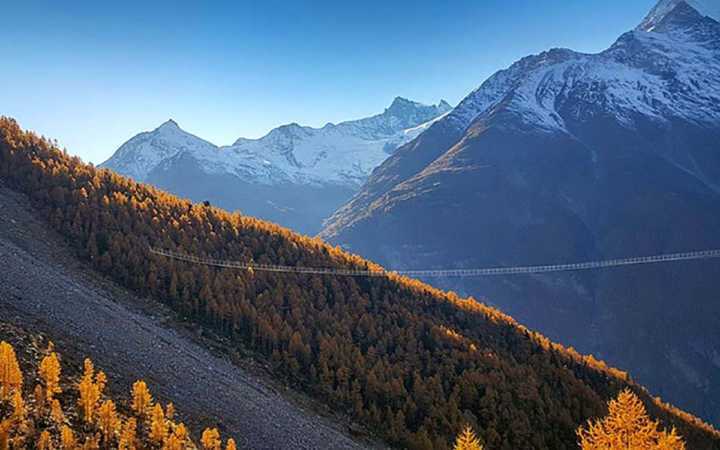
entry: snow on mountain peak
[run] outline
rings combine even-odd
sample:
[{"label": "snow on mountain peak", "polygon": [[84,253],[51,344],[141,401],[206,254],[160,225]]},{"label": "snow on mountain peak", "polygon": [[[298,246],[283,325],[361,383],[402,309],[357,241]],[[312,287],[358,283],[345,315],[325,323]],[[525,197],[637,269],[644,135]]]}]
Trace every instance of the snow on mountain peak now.
[{"label": "snow on mountain peak", "polygon": [[[304,127],[294,123],[279,127],[257,140],[239,139],[230,147],[223,148],[223,157],[233,159],[222,170],[237,167],[235,174],[245,179],[252,178],[261,183],[270,184],[280,181],[289,181],[301,184],[335,184],[356,187],[362,184],[371,171],[381,163],[399,146],[413,139],[424,130],[423,125],[452,109],[448,102],[442,101],[436,105],[426,105],[397,96],[383,113],[366,118],[334,124],[329,123],[321,128]],[[268,172],[268,168],[274,168],[272,173]]]},{"label": "snow on mountain peak", "polygon": [[172,119],[168,119],[168,120],[158,127],[157,129],[180,129],[179,125]]},{"label": "snow on mountain peak", "polygon": [[654,31],[658,24],[679,6],[689,6],[701,15],[712,19],[716,21],[720,22],[720,1],[716,0],[660,0],[656,6],[649,13],[637,28],[638,31]]},{"label": "snow on mountain peak", "polygon": [[314,128],[291,123],[277,127],[259,139],[239,138],[233,145],[220,148],[182,130],[174,120],[170,119],[151,132],[140,133],[121,146],[110,159],[101,165],[144,182],[153,170],[176,157],[186,155],[197,161],[206,173],[218,173],[234,175],[244,180],[267,184],[291,182],[303,184],[335,184],[358,187],[375,167],[399,146],[413,139],[425,129],[423,125],[452,109],[448,102],[442,101],[437,105],[425,105],[398,96],[383,113],[367,118]]},{"label": "snow on mountain peak", "polygon": [[720,123],[720,111],[717,106],[720,93],[720,24],[709,16],[720,8],[720,0],[662,0],[636,31],[626,33],[608,50],[595,54],[586,54],[564,49],[555,49],[523,58],[505,70],[497,72],[463,100],[446,118],[452,129],[463,131],[475,121],[500,112],[511,114],[529,129],[550,131],[567,131],[565,120],[588,114],[613,116],[630,129],[640,117],[660,122],[681,118],[699,123]]},{"label": "snow on mountain peak", "polygon": [[162,162],[176,155],[181,152],[189,150],[203,152],[217,152],[218,148],[214,145],[181,129],[174,120],[170,119],[152,131],[139,133],[125,143],[106,161],[100,166],[112,169],[119,173],[130,176],[139,181],[145,181],[149,173]]}]

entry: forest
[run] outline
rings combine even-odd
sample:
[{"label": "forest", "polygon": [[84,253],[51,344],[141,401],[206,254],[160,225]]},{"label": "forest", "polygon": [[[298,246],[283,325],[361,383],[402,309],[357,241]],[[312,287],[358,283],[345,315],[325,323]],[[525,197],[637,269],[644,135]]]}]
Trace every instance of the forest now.
[{"label": "forest", "polygon": [[357,278],[302,274],[278,274],[215,268],[168,259],[148,252],[149,246],[205,257],[281,265],[371,270],[382,270],[377,265],[313,238],[301,236],[279,226],[203,204],[195,204],[80,161],[36,134],[22,130],[14,120],[0,118],[0,178],[12,188],[26,194],[38,211],[76,249],[78,256],[118,283],[170,306],[182,319],[206,326],[269,363],[275,376],[357,420],[371,432],[395,446],[417,449],[448,449],[465,426],[471,426],[488,449],[569,449],[578,447],[577,427],[608,412],[608,401],[627,388],[639,397],[650,414],[668,428],[675,427],[691,449],[719,448],[720,433],[698,419],[652,397],[626,374],[590,356],[581,355],[528,329],[501,312],[474,299],[443,292],[418,281],[390,274],[386,277]]},{"label": "forest", "polygon": [[[217,428],[206,428],[201,434],[198,444],[192,440],[187,427],[175,418],[175,409],[172,403],[164,405],[154,399],[145,381],[139,380],[133,383],[127,404],[116,402],[105,390],[109,378],[103,371],[97,370],[90,359],[85,359],[82,374],[76,381],[63,378],[61,359],[51,341],[32,368],[32,373],[23,373],[13,345],[2,340],[0,344],[0,450],[35,448],[39,450],[91,450],[110,449],[129,450],[144,449],[179,450],[199,449],[206,450],[233,450],[237,448],[234,438],[227,439],[224,444]],[[31,387],[24,386],[31,380]]]}]

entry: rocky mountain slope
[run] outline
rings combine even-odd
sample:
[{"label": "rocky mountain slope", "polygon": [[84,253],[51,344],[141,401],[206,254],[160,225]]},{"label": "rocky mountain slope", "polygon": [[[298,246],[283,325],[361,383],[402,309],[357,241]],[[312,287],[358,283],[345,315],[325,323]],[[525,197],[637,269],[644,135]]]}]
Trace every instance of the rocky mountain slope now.
[{"label": "rocky mountain slope", "polygon": [[101,165],[140,181],[148,182],[182,196],[198,201],[206,200],[230,210],[240,209],[245,213],[273,221],[310,234],[318,232],[324,219],[345,202],[359,189],[373,169],[383,162],[397,147],[415,138],[436,119],[452,108],[445,102],[428,106],[398,97],[383,113],[367,118],[335,124],[329,123],[321,128],[304,127],[294,123],[276,128],[260,139],[239,139],[232,145],[220,148],[182,130],[172,119],[153,131],[141,133],[122,145],[113,156]]},{"label": "rocky mountain slope", "polygon": [[[559,48],[523,59],[492,76],[445,117],[400,149],[374,172],[362,190],[330,219],[321,236],[393,268],[449,268],[562,263],[720,247],[720,30],[716,2],[662,0],[637,29],[624,34],[606,52],[585,54]],[[486,298],[523,322],[577,348],[597,355],[628,370],[658,393],[715,422],[720,422],[720,304],[717,300],[720,261],[705,261],[591,272],[484,279],[434,280],[437,285]]]},{"label": "rocky mountain slope", "polygon": [[304,404],[289,400],[254,371],[241,368],[205,347],[191,333],[176,327],[169,311],[98,276],[76,258],[61,236],[49,230],[46,223],[38,218],[27,197],[7,189],[0,181],[0,250],[0,322],[47,334],[62,350],[63,354],[89,356],[125,389],[138,379],[152,380],[155,393],[165,402],[171,401],[187,414],[183,419],[199,427],[220,425],[225,433],[236,438],[241,448],[266,449],[291,448],[366,448],[370,445],[351,438],[335,424],[313,412]]}]

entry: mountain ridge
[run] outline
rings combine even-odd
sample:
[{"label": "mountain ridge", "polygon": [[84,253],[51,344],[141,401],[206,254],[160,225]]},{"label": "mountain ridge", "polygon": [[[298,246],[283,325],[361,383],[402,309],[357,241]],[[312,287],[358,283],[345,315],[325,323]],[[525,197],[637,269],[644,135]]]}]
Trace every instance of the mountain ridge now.
[{"label": "mountain ridge", "polygon": [[[363,189],[329,219],[319,237],[388,266],[400,269],[450,268],[553,264],[720,247],[716,230],[720,225],[720,153],[720,24],[681,1],[649,31],[625,32],[608,50],[592,55],[559,48],[527,57],[490,77],[446,116],[396,152],[373,172]],[[491,279],[433,280],[437,286],[488,299],[511,315],[555,338],[629,369],[639,380],[706,418],[720,421],[720,366],[713,355],[720,354],[720,344],[713,324],[720,316],[713,297],[720,270],[718,262],[587,273]],[[667,323],[685,323],[667,334]]]},{"label": "mountain ridge", "polygon": [[384,112],[367,118],[314,128],[292,123],[275,128],[259,139],[240,138],[232,146],[218,147],[182,130],[171,120],[152,131],[139,134],[121,146],[109,160],[99,165],[197,201],[207,201],[230,210],[241,210],[248,214],[276,222],[308,234],[316,234],[321,228],[322,222],[357,191],[372,171],[399,146],[412,139],[449,110],[450,106],[443,101],[435,105],[424,105],[398,96]]}]

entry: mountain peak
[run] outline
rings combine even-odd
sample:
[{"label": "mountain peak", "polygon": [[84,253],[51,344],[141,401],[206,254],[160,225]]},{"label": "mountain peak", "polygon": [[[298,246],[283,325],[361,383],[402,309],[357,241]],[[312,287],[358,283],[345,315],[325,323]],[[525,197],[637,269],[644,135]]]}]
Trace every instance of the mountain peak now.
[{"label": "mountain peak", "polygon": [[390,112],[390,113],[403,111],[409,108],[413,108],[423,106],[419,103],[415,102],[403,97],[397,96],[386,110],[386,112]]},{"label": "mountain peak", "polygon": [[720,3],[716,0],[660,0],[645,18],[637,28],[638,31],[657,31],[656,27],[674,12],[688,14],[690,8],[699,14],[699,15],[710,18],[716,21],[720,21]]},{"label": "mountain peak", "polygon": [[413,115],[419,111],[428,110],[436,111],[434,116],[452,109],[452,106],[444,100],[442,100],[436,105],[426,105],[403,97],[397,96],[393,101],[389,107],[385,109],[385,115],[400,117],[411,115]]},{"label": "mountain peak", "polygon": [[172,119],[169,119],[157,128],[158,130],[169,129],[180,129],[179,124],[178,126],[177,122]]}]

